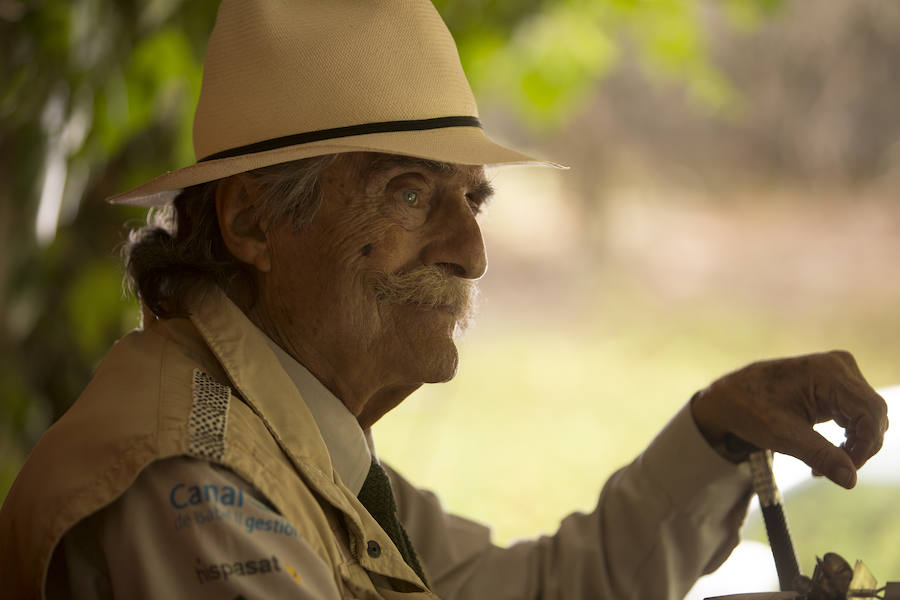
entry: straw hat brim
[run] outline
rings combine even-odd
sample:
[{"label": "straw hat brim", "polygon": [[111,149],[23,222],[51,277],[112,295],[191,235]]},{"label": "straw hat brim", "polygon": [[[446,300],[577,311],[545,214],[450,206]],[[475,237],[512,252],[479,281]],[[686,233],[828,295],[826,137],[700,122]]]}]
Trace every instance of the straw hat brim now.
[{"label": "straw hat brim", "polygon": [[305,158],[347,152],[374,152],[405,155],[449,163],[479,165],[526,164],[565,168],[555,163],[540,160],[497,144],[487,138],[480,127],[447,127],[432,130],[390,132],[343,137],[289,146],[258,152],[200,162],[159,176],[131,190],[108,198],[110,203],[149,207],[162,206],[173,199],[183,188],[212,181],[255,169]]}]

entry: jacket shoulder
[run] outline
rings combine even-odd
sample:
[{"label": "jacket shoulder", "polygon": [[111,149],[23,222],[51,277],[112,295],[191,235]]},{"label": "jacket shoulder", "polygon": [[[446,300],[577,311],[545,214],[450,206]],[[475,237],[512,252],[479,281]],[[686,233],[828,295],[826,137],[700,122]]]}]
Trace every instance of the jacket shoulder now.
[{"label": "jacket shoulder", "polygon": [[29,455],[7,496],[0,513],[0,578],[15,597],[37,597],[54,548],[67,530],[80,520],[102,508],[120,496],[148,464],[161,457],[188,453],[187,423],[191,409],[193,373],[197,366],[166,338],[153,331],[137,330],[119,340],[101,361],[92,380],[70,409],[46,431]]}]

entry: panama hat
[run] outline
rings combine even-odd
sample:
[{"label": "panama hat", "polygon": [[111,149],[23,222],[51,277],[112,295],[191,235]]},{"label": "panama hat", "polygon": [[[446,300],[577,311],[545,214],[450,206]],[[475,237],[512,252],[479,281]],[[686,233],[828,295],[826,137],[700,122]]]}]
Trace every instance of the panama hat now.
[{"label": "panama hat", "polygon": [[461,66],[454,40],[430,0],[225,0],[221,3],[206,53],[201,91],[194,118],[193,139],[197,163],[162,175],[127,192],[110,197],[109,202],[151,207],[164,205],[183,188],[270,165],[326,154],[360,151],[400,154],[459,164],[494,164],[527,163],[552,165],[494,143],[483,133],[475,101]]}]

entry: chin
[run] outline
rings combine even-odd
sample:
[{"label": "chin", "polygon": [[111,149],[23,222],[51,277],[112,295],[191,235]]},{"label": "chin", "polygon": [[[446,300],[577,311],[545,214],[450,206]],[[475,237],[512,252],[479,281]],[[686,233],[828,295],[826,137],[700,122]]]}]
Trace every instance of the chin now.
[{"label": "chin", "polygon": [[458,362],[454,362],[453,365],[441,371],[434,373],[433,376],[425,380],[424,383],[443,383],[451,381],[456,376],[458,368]]},{"label": "chin", "polygon": [[421,375],[419,379],[424,383],[441,383],[449,381],[453,379],[457,373],[459,361],[457,348],[452,341],[447,340],[448,348],[441,348],[440,352],[423,353],[418,353],[412,360],[412,364],[418,363]]}]

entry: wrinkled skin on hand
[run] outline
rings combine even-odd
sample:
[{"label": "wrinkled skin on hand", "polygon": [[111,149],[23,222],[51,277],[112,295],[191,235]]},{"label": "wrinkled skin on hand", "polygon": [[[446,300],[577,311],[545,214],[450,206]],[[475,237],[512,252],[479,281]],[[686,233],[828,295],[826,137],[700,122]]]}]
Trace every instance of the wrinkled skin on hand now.
[{"label": "wrinkled skin on hand", "polygon": [[[731,458],[725,444],[727,436],[731,434],[755,446],[795,456],[811,467],[814,473],[824,475],[845,488],[852,488],[856,482],[856,471],[881,448],[888,423],[886,403],[866,381],[851,354],[842,350],[824,353],[757,362],[722,377],[694,396],[691,405],[692,414],[702,434],[722,455]],[[838,448],[813,429],[814,424],[832,420],[845,429],[846,441]]]}]

